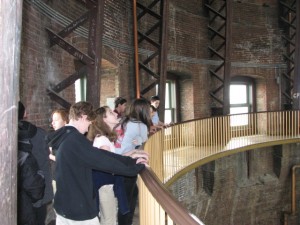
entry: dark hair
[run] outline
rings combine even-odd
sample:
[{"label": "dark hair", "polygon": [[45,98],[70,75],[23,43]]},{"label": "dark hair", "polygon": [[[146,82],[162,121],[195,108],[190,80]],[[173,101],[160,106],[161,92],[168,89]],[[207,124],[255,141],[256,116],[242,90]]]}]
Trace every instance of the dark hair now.
[{"label": "dark hair", "polygon": [[19,101],[18,104],[18,120],[22,120],[24,117],[25,111],[25,107],[21,101]]},{"label": "dark hair", "polygon": [[116,109],[120,103],[122,105],[127,102],[127,100],[126,99],[121,97],[117,97],[114,102],[115,106]]},{"label": "dark hair", "polygon": [[155,112],[157,111],[157,108],[152,105],[150,105],[150,107],[154,113]]},{"label": "dark hair", "polygon": [[114,142],[116,140],[117,136],[116,132],[112,130],[111,129],[106,123],[103,119],[106,118],[107,110],[111,109],[107,106],[103,106],[95,110],[96,116],[96,118],[92,123],[89,128],[89,130],[87,134],[87,138],[91,141],[93,141],[96,136],[105,136],[112,142]]},{"label": "dark hair", "polygon": [[93,112],[93,107],[91,103],[83,101],[79,102],[78,102],[72,105],[69,112],[69,119],[73,119],[78,120],[81,116],[86,115],[87,115],[87,120],[92,121],[95,119],[96,115],[94,111]]},{"label": "dark hair", "polygon": [[150,99],[151,102],[155,101],[160,100],[159,96],[155,95],[156,96],[152,96]]},{"label": "dark hair", "polygon": [[141,122],[145,124],[148,128],[149,129],[151,125],[150,110],[150,105],[148,101],[145,99],[141,98],[139,99],[135,99],[130,105],[129,109],[125,118],[123,122],[122,123],[122,127],[123,129],[129,120],[135,122]]}]

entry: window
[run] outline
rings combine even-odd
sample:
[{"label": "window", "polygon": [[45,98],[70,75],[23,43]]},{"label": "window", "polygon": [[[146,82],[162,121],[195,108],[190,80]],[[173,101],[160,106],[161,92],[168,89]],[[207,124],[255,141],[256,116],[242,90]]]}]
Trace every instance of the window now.
[{"label": "window", "polygon": [[[176,114],[176,82],[172,80],[167,80],[165,90],[165,110],[164,119],[164,123],[168,123],[175,122],[177,121]],[[156,86],[156,93],[158,93],[158,86]]]},{"label": "window", "polygon": [[[252,80],[248,80],[250,81],[232,81],[230,87],[230,114],[239,114],[252,112],[253,110],[252,101],[253,103],[253,84]],[[230,125],[233,126],[244,126],[248,125],[248,115],[239,115],[235,116],[231,117]]]},{"label": "window", "polygon": [[81,101],[85,101],[86,99],[86,77],[82,77],[84,78],[78,79],[75,81],[75,101],[77,102]]},{"label": "window", "polygon": [[176,109],[176,97],[175,86],[175,82],[169,81],[166,82],[166,87],[165,92],[166,90],[165,97],[165,123],[175,122],[176,120],[176,113],[175,115]]}]

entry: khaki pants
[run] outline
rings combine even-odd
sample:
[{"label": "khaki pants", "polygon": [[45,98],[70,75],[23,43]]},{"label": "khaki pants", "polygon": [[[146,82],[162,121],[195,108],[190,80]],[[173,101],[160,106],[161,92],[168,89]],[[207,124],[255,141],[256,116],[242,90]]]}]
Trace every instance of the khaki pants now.
[{"label": "khaki pants", "polygon": [[117,210],[118,212],[117,204],[117,200],[114,193],[113,186],[114,185],[104,185],[98,190],[99,192],[99,197],[100,207],[99,205],[100,211],[100,217],[101,225],[116,225],[117,223]]},{"label": "khaki pants", "polygon": [[58,214],[57,213],[56,220],[56,225],[100,225],[100,223],[98,217],[93,218],[93,219],[81,221],[76,221],[68,219],[63,217]]}]

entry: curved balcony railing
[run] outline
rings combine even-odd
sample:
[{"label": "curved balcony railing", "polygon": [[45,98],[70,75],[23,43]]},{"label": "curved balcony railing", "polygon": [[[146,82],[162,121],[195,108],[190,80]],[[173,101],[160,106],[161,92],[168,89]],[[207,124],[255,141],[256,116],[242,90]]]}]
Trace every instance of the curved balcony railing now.
[{"label": "curved balcony railing", "polygon": [[[145,150],[149,152],[151,157],[150,162],[150,166],[152,170],[145,170],[141,175],[141,179],[139,179],[140,197],[140,225],[176,224],[180,225],[195,224],[201,224],[201,221],[196,222],[192,217],[171,195],[165,188],[166,187],[191,170],[209,162],[228,155],[256,148],[284,144],[300,142],[300,131],[299,110],[293,111],[264,112],[256,113],[231,115],[219,117],[214,117],[190,121],[167,128],[156,133],[149,138],[145,145]],[[185,220],[179,220],[184,216]]]}]

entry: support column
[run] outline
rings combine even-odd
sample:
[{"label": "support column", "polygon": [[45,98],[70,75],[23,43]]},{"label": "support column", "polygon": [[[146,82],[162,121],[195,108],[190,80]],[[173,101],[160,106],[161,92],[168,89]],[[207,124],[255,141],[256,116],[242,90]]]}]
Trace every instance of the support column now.
[{"label": "support column", "polygon": [[294,84],[293,103],[294,101],[293,108],[294,109],[298,110],[300,106],[300,64],[299,66],[300,60],[300,47],[299,43],[300,39],[300,15],[300,1],[296,1],[296,31],[295,50],[295,61],[294,59],[295,65]]},{"label": "support column", "polygon": [[230,114],[230,88],[231,70],[231,66],[232,38],[232,22],[233,24],[232,17],[232,0],[227,0],[226,3],[226,45],[225,49],[224,70],[224,80],[223,99],[223,103],[224,101],[223,108],[223,115],[227,115]]},{"label": "support column", "polygon": [[87,88],[87,94],[86,98],[88,102],[92,103],[95,108],[98,108],[100,105],[101,81],[101,70],[102,48],[102,43],[104,24],[104,0],[97,2],[97,10],[92,12],[90,21],[89,30],[89,40],[88,53],[94,60],[94,65],[88,64]]},{"label": "support column", "polygon": [[0,88],[2,91],[0,109],[1,120],[0,131],[0,191],[0,197],[1,201],[0,206],[0,216],[2,225],[17,225],[17,220],[17,154],[17,110],[19,94],[19,80],[20,58],[21,29],[22,23],[22,8],[23,0],[17,0],[13,1],[7,0],[1,0],[0,3],[0,65]]}]

